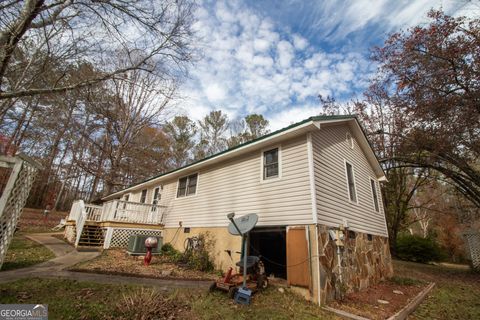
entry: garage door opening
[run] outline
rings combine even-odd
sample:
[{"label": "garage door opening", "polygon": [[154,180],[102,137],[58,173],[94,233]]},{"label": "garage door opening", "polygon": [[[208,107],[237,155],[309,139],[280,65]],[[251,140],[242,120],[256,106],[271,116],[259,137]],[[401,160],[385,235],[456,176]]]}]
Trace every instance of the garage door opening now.
[{"label": "garage door opening", "polygon": [[287,279],[286,256],[286,227],[260,227],[258,228],[254,228],[250,233],[250,255],[261,255],[265,268],[266,274],[269,276],[273,275],[274,277],[279,278]]}]

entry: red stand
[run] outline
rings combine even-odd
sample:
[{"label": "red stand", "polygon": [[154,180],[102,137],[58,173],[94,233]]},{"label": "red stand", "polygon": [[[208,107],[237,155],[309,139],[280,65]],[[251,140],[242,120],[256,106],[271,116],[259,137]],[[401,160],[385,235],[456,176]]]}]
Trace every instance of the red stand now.
[{"label": "red stand", "polygon": [[147,266],[149,265],[152,259],[152,249],[151,247],[147,247],[147,254],[145,256],[144,261],[144,265]]}]

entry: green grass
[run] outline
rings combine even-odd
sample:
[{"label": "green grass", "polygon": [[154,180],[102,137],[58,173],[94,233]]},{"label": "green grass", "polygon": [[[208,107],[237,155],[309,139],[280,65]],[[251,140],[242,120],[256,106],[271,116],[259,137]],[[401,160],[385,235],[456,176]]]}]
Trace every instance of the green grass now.
[{"label": "green grass", "polygon": [[48,249],[42,245],[38,243],[31,240],[27,239],[21,234],[16,234],[13,239],[8,249],[1,271],[9,270],[27,267],[49,260],[56,256]]},{"label": "green grass", "polygon": [[480,274],[459,268],[443,266],[438,266],[400,261],[394,261],[395,274],[399,276],[405,276],[424,281],[432,281],[436,283],[436,286],[430,294],[428,298],[421,304],[411,317],[413,319],[480,319]]},{"label": "green grass", "polygon": [[41,279],[33,278],[0,285],[0,304],[15,303],[37,303],[48,304],[49,314],[49,319],[138,319],[145,315],[144,319],[293,319],[339,319],[287,290],[283,294],[273,287],[260,294],[255,295],[250,306],[237,305],[222,292],[209,293],[204,289],[183,289],[167,293],[132,285],[109,285],[69,280],[48,279]]},{"label": "green grass", "polygon": [[115,285],[110,285],[64,280],[51,280],[34,278],[32,279],[24,279],[9,283],[0,285],[0,304],[24,303],[38,304],[48,304],[49,314],[49,319],[99,319],[106,318],[113,315],[117,303],[122,296],[124,292],[128,292],[134,288],[133,286]]},{"label": "green grass", "polygon": [[273,287],[269,287],[268,289],[261,293],[254,295],[251,306],[246,306],[236,305],[232,299],[228,299],[226,293],[220,292],[215,292],[211,294],[203,294],[200,299],[192,299],[192,310],[202,319],[280,319],[340,319],[329,313],[324,311],[312,303],[307,302],[305,299],[287,290],[283,293],[279,292],[277,288]]}]

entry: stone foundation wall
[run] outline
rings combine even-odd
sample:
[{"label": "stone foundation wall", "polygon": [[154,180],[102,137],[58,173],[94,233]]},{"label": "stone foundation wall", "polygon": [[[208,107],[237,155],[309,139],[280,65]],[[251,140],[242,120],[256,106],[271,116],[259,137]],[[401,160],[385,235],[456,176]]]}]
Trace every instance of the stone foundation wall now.
[{"label": "stone foundation wall", "polygon": [[345,230],[344,247],[340,247],[340,269],[336,243],[330,239],[328,232],[329,228],[325,226],[319,226],[319,249],[321,304],[336,298],[340,298],[346,293],[360,290],[392,276],[393,272],[391,257],[389,247],[388,238],[374,235],[369,235],[357,232],[352,233]]},{"label": "stone foundation wall", "polygon": [[65,228],[64,234],[64,238],[70,243],[75,243],[76,236],[76,232],[75,225],[66,225]]}]

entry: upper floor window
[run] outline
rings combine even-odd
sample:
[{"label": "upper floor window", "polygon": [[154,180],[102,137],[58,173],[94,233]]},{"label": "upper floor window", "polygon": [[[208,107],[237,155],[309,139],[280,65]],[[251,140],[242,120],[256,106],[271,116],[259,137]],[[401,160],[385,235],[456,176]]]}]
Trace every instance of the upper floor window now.
[{"label": "upper floor window", "polygon": [[182,197],[196,194],[197,182],[198,178],[198,174],[195,174],[185,177],[179,179],[177,193],[177,197]]},{"label": "upper floor window", "polygon": [[378,200],[376,184],[374,179],[370,179],[371,185],[371,189],[373,197],[375,211],[379,212],[379,204]]},{"label": "upper floor window", "polygon": [[273,178],[279,176],[279,150],[280,149],[276,148],[264,152],[263,155],[263,179]]},{"label": "upper floor window", "polygon": [[152,204],[156,206],[161,199],[161,193],[160,191],[164,188],[161,186],[154,189],[154,194],[152,200]]},{"label": "upper floor window", "polygon": [[347,132],[346,135],[346,140],[349,147],[353,149],[354,147],[354,143],[353,138],[349,132]]},{"label": "upper floor window", "polygon": [[147,190],[148,189],[145,189],[141,191],[140,203],[144,203],[146,202]]},{"label": "upper floor window", "polygon": [[355,184],[354,174],[352,165],[350,163],[346,162],[346,171],[348,187],[349,197],[351,201],[356,202],[357,202],[357,198]]}]

